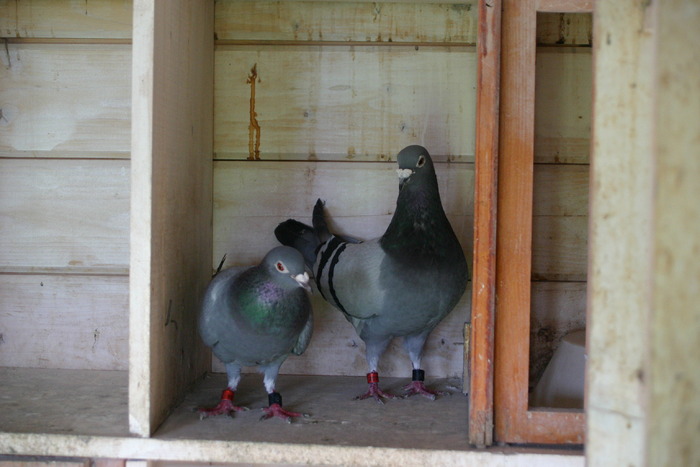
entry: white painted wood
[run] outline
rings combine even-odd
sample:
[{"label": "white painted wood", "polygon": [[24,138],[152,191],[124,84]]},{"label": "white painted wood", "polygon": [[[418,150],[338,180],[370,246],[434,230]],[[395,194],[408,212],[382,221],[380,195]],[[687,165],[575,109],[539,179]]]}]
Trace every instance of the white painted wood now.
[{"label": "white painted wood", "polygon": [[149,436],[196,377],[202,374],[207,366],[207,356],[197,332],[196,311],[202,293],[210,278],[212,199],[212,183],[213,25],[213,2],[203,2],[142,0],[134,3],[132,126],[132,166],[130,296],[130,429],[135,434]]},{"label": "white painted wood", "polygon": [[45,272],[78,273],[128,274],[129,224],[130,164],[128,160],[0,159],[0,272],[40,273]]},{"label": "white painted wood", "polygon": [[651,236],[654,144],[653,109],[654,72],[653,33],[647,20],[646,4],[630,0],[598,0],[594,20],[594,120],[592,152],[589,289],[588,356],[586,405],[587,415],[586,449],[588,466],[626,465],[645,466],[644,444],[647,429],[646,382],[646,350],[649,344],[648,324],[652,308],[651,289],[654,268],[650,259],[654,241]]},{"label": "white painted wood", "polygon": [[700,447],[698,443],[700,412],[700,375],[697,358],[700,353],[700,266],[698,259],[700,248],[700,129],[698,122],[700,104],[700,49],[687,44],[697,44],[700,39],[700,9],[697,1],[676,0],[653,6],[656,25],[656,43],[657,59],[653,69],[657,78],[655,125],[656,173],[654,195],[653,312],[649,327],[651,333],[648,371],[643,375],[648,380],[648,426],[646,436],[646,465],[684,466],[700,464]]},{"label": "white painted wood", "polygon": [[41,44],[7,43],[0,55],[0,106],[2,113],[0,120],[0,156],[21,157],[25,155],[51,157],[54,152],[79,158],[84,151],[88,157],[95,153],[109,154],[113,157],[125,157],[130,148],[130,78],[131,64],[130,47],[126,45],[60,44]]},{"label": "white painted wood", "polygon": [[11,367],[55,368],[101,370],[127,370],[128,364],[128,278],[124,276],[49,275],[29,274],[15,275],[2,274],[0,281],[0,366]]}]

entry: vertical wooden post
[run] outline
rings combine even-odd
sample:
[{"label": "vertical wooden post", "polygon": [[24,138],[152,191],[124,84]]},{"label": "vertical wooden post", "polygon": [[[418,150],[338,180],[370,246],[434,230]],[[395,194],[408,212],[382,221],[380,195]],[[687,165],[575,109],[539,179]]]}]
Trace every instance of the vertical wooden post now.
[{"label": "vertical wooden post", "polygon": [[475,169],[474,217],[474,260],[470,348],[469,433],[469,443],[481,447],[493,444],[493,352],[496,254],[496,202],[498,159],[498,116],[500,85],[501,0],[481,0],[478,7],[477,70],[477,119]]},{"label": "vertical wooden post", "polygon": [[132,186],[131,209],[129,414],[131,432],[143,436],[150,436],[195,378],[207,369],[207,354],[197,335],[197,308],[203,290],[211,277],[212,232],[213,50],[213,1],[136,0],[134,4],[132,94]]},{"label": "vertical wooden post", "polygon": [[700,130],[697,119],[700,114],[700,53],[697,47],[687,46],[700,40],[700,11],[695,1],[643,2],[632,0],[599,0],[596,7],[595,42],[595,113],[592,194],[590,289],[589,306],[590,329],[587,402],[588,420],[587,465],[699,465],[700,453],[697,442],[700,413],[700,375],[696,361],[700,350],[700,263],[697,258],[700,247]]},{"label": "vertical wooden post", "polygon": [[586,407],[589,425],[586,446],[590,465],[643,465],[644,422],[644,360],[651,301],[650,291],[651,273],[650,253],[652,248],[650,235],[653,180],[653,135],[652,126],[653,104],[653,37],[644,2],[633,0],[598,0],[594,20],[594,88],[589,234],[588,343]]},{"label": "vertical wooden post", "polygon": [[647,465],[700,465],[700,448],[698,444],[700,413],[700,369],[697,358],[700,353],[700,51],[700,6],[697,1],[673,0],[655,5],[657,35],[655,71],[656,75],[655,151],[654,230],[653,258],[651,268],[654,273],[650,349],[647,353],[649,360],[647,376],[651,386],[648,392]]}]

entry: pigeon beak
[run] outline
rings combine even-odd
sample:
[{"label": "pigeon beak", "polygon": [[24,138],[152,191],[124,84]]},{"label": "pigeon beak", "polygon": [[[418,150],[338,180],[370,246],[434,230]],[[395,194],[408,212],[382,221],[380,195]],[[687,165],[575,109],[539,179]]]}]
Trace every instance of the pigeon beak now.
[{"label": "pigeon beak", "polygon": [[309,284],[309,276],[307,272],[303,272],[305,273],[290,276],[303,288],[308,292],[312,292],[311,288]]},{"label": "pigeon beak", "polygon": [[413,173],[413,170],[409,169],[397,169],[397,173],[399,178],[399,185],[400,189],[402,188],[405,183],[410,177]]}]

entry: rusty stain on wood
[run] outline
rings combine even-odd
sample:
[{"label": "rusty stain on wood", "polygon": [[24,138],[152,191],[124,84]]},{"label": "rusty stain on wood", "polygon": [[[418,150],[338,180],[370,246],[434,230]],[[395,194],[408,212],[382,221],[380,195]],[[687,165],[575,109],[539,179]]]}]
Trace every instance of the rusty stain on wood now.
[{"label": "rusty stain on wood", "polygon": [[257,120],[257,114],[255,110],[255,87],[256,81],[260,82],[257,72],[257,63],[254,64],[246,81],[251,86],[250,107],[249,139],[249,155],[248,160],[260,160],[260,146],[261,128]]}]

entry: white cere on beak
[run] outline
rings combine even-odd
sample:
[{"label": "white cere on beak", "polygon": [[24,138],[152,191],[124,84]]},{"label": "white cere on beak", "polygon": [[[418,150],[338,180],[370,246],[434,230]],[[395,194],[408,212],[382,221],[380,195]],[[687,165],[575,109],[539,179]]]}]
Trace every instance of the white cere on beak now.
[{"label": "white cere on beak", "polygon": [[304,272],[304,273],[296,275],[292,275],[292,278],[302,287],[309,292],[311,292],[311,288],[309,284],[309,276],[307,272]]},{"label": "white cere on beak", "polygon": [[404,180],[408,178],[413,174],[413,170],[409,169],[397,169],[397,173],[400,180]]}]

